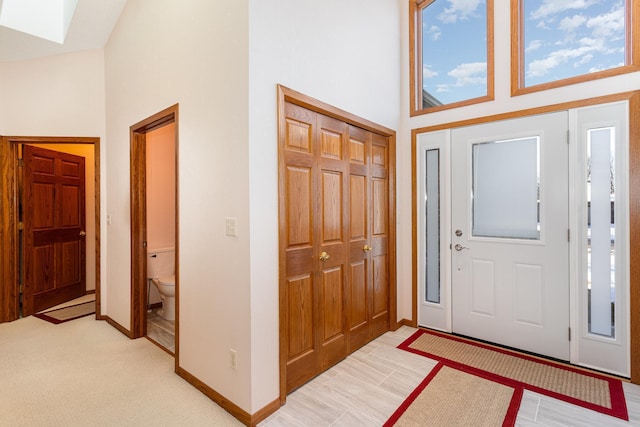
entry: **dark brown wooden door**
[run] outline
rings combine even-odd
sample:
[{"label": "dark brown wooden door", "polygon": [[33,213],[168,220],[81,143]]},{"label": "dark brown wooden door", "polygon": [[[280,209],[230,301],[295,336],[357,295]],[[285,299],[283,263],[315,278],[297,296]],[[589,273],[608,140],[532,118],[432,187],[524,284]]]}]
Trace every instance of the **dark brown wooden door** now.
[{"label": "dark brown wooden door", "polygon": [[281,284],[281,314],[286,364],[286,392],[291,391],[344,358],[348,354],[389,329],[388,206],[388,152],[387,139],[288,102],[285,106],[286,119],[282,129],[280,165],[280,204],[281,254],[284,273]]},{"label": "dark brown wooden door", "polygon": [[85,238],[85,166],[83,157],[31,146],[23,145],[23,197],[22,208],[23,214],[24,260],[23,317],[86,294]]}]

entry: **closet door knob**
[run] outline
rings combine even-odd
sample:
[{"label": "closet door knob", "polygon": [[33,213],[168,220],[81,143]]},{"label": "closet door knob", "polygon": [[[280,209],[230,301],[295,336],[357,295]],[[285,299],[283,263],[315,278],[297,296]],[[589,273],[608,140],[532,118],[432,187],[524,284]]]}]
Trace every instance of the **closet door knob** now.
[{"label": "closet door knob", "polygon": [[362,249],[365,252],[369,252],[373,250],[373,247],[372,247],[368,245],[364,245]]},{"label": "closet door knob", "polygon": [[330,255],[325,252],[322,252],[319,257],[319,260],[323,261],[323,262],[328,260],[330,257]]}]

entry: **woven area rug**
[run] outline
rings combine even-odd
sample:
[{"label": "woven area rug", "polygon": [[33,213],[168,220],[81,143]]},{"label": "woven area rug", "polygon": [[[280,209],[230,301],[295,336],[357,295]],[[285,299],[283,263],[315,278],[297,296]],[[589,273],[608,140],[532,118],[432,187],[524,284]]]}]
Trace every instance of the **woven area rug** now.
[{"label": "woven area rug", "polygon": [[432,426],[450,427],[455,426],[492,427],[501,426],[514,426],[522,395],[522,389],[506,385],[447,366],[442,363],[438,363],[423,381],[394,413],[384,425],[397,427]]},{"label": "woven area rug", "polygon": [[62,323],[90,315],[95,313],[95,301],[91,301],[84,303],[63,308],[35,314],[33,315],[36,317],[54,324],[58,324]]},{"label": "woven area rug", "polygon": [[[628,421],[628,415],[621,381],[617,379],[585,370],[456,337],[431,331],[420,330],[397,347],[439,361],[436,373],[432,372],[393,415],[389,420],[387,425],[404,425],[403,417],[422,409],[417,409],[424,393],[433,394],[429,390],[436,379],[449,370],[462,372],[457,376],[463,378],[466,385],[472,384],[472,378],[476,377],[485,381],[497,383],[513,390],[509,399],[508,408],[504,409],[505,399],[500,403],[482,403],[479,398],[459,397],[456,381],[449,380],[444,393],[449,400],[459,400],[458,406],[451,402],[453,412],[462,412],[458,408],[468,409],[470,404],[481,405],[488,410],[492,404],[501,408],[497,413],[502,413],[504,425],[514,425],[523,390],[525,389]],[[470,393],[477,396],[486,393],[498,394],[494,391]],[[472,421],[470,425],[480,425],[481,421]],[[429,420],[429,425],[436,425],[437,421]],[[455,420],[448,425],[459,424]]]}]

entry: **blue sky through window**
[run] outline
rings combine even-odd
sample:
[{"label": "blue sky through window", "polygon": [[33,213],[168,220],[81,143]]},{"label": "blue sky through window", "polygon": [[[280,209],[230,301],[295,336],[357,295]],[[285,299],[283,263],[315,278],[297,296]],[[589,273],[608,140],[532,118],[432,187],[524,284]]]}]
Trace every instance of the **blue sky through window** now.
[{"label": "blue sky through window", "polygon": [[434,99],[434,104],[448,104],[487,95],[487,25],[485,0],[436,0],[422,10],[423,89]]},{"label": "blue sky through window", "polygon": [[524,69],[525,87],[613,68],[625,65],[625,5],[623,0],[524,0]]}]

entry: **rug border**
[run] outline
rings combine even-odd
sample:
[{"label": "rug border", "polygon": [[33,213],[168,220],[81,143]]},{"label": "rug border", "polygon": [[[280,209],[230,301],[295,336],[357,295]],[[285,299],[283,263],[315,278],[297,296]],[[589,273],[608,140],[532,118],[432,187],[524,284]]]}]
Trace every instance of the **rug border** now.
[{"label": "rug border", "polygon": [[96,301],[89,301],[85,302],[57,309],[50,310],[45,312],[37,313],[33,314],[33,316],[46,321],[53,324],[57,325],[62,323],[66,323],[66,322],[95,314],[95,307],[93,312],[62,320],[51,317],[46,314],[51,312],[73,307],[77,307],[83,305],[91,303]]},{"label": "rug border", "polygon": [[[401,404],[383,425],[383,427],[392,427],[397,422],[410,406],[425,389],[441,370],[445,366],[455,370],[462,371],[469,375],[476,376],[495,382],[490,378],[462,370],[439,361],[436,365],[427,375],[422,381]],[[513,385],[501,384],[513,389],[513,393],[511,397],[507,411],[504,416],[503,427],[511,427],[515,426],[517,415],[523,396],[523,389],[521,385],[511,386]]]},{"label": "rug border", "polygon": [[[539,358],[514,351],[451,335],[442,332],[424,329],[418,329],[414,334],[400,344],[397,348],[416,354],[433,359],[452,367],[513,387],[517,385],[525,389],[601,413],[627,421],[629,420],[627,407],[621,380],[549,360]],[[509,355],[550,366],[606,381],[608,383],[612,406],[609,408],[584,401],[552,391],[475,368],[435,355],[408,347],[423,334],[429,334]]]}]

